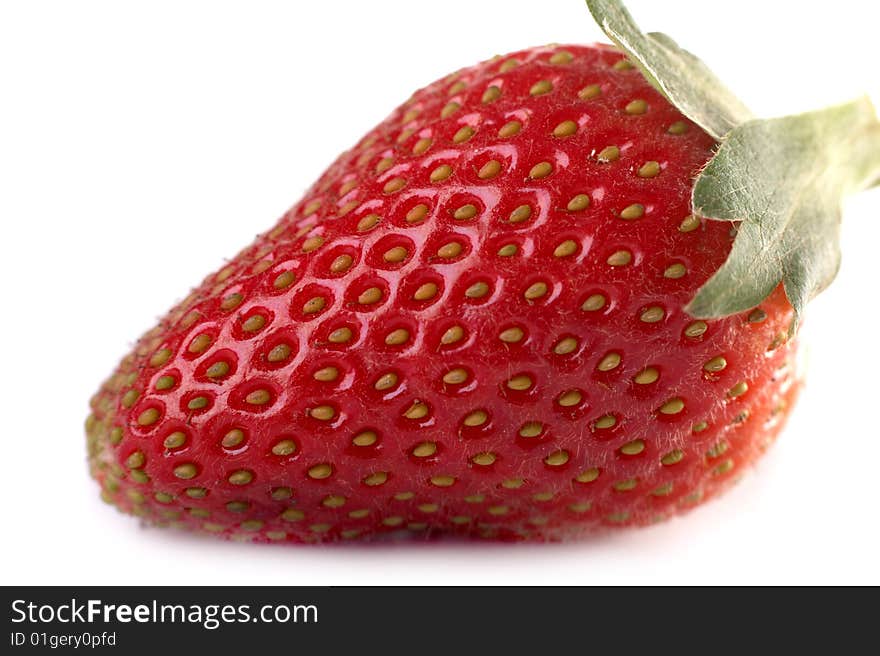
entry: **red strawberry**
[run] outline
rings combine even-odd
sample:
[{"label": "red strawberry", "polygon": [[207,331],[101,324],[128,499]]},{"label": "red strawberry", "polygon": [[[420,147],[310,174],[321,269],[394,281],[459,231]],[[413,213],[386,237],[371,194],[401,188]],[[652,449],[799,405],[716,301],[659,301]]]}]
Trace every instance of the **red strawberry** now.
[{"label": "red strawberry", "polygon": [[799,388],[792,364],[796,344],[786,338],[793,313],[781,287],[756,309],[722,319],[696,320],[683,309],[728,256],[734,238],[730,225],[691,216],[692,179],[712,157],[717,142],[673,107],[614,47],[564,46],[525,50],[460,71],[421,90],[333,164],[280,222],[205,281],[140,341],[94,398],[87,427],[91,470],[108,502],[152,521],[256,541],[309,542],[373,536],[384,532],[455,533],[502,539],[558,539],[603,527],[650,524],[692,507],[726,488],[775,438]]}]

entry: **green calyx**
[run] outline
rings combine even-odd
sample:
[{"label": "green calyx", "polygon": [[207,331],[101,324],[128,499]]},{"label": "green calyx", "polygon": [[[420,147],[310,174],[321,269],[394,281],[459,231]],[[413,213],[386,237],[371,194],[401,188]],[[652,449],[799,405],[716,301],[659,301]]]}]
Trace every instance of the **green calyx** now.
[{"label": "green calyx", "polygon": [[737,235],[728,259],[707,283],[701,287],[687,309],[693,317],[707,319],[722,317],[748,310],[760,304],[781,282],[795,312],[794,331],[807,303],[832,282],[840,265],[839,229],[844,197],[880,182],[880,122],[870,101],[866,98],[831,108],[783,118],[757,119],[695,56],[679,47],[672,39],[660,33],[642,33],[620,0],[586,0],[591,13],[610,39],[628,55],[654,87],[690,119],[721,143],[716,154],[695,180],[692,197],[694,214],[705,219],[737,222]]},{"label": "green calyx", "polygon": [[740,221],[734,245],[726,262],[698,292],[687,311],[700,318],[722,316],[750,309],[762,302],[781,281],[798,317],[807,303],[834,279],[840,264],[839,233],[843,196],[868,187],[880,177],[880,124],[869,100],[863,99],[840,106],[785,118],[750,121],[734,129],[723,141],[717,153],[697,179],[693,192],[694,212],[701,216],[728,221]]}]

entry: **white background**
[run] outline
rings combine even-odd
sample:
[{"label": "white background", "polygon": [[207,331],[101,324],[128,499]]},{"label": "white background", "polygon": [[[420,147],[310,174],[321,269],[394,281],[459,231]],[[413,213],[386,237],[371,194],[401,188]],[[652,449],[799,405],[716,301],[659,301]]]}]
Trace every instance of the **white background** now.
[{"label": "white background", "polygon": [[[21,0],[0,3],[0,238],[2,277],[0,336],[0,484],[2,488],[0,583],[329,584],[880,583],[880,464],[877,254],[880,241],[880,191],[864,194],[848,206],[844,231],[844,265],[836,285],[811,306],[805,334],[812,348],[810,382],[782,440],[749,476],[727,496],[685,517],[657,527],[562,546],[392,546],[317,548],[248,546],[142,527],[102,503],[87,473],[82,426],[90,395],[134,339],[194,283],[275,221],[329,162],[417,88],[459,67],[504,52],[548,42],[589,42],[601,39],[581,0],[481,0],[333,2],[50,2]],[[702,56],[761,114],[793,112],[848,99],[866,90],[880,91],[876,33],[880,12],[875,2],[846,0],[824,3],[753,0],[724,2],[631,0],[631,9],[645,28],[665,30]]]}]

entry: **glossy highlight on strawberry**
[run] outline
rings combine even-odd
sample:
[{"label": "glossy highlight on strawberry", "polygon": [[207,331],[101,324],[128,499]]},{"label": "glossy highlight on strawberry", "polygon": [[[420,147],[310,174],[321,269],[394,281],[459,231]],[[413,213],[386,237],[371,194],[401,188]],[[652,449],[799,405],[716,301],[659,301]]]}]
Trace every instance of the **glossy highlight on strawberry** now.
[{"label": "glossy highlight on strawberry", "polygon": [[90,468],[108,503],[157,523],[205,531],[231,539],[301,543],[402,535],[457,535],[509,540],[559,540],[613,527],[650,524],[690,508],[725,489],[775,438],[799,388],[793,360],[797,341],[787,339],[793,311],[780,288],[756,310],[721,319],[696,320],[683,309],[725,260],[733,244],[732,224],[703,220],[690,214],[693,179],[713,155],[717,142],[670,104],[612,46],[570,46],[532,48],[464,69],[421,90],[337,160],[281,221],[199,286],[142,339],[95,396],[87,426]]}]

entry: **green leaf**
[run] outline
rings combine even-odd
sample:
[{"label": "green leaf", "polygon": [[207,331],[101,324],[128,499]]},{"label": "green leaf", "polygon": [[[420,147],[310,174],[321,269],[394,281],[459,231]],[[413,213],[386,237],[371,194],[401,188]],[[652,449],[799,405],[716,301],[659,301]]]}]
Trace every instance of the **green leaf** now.
[{"label": "green leaf", "polygon": [[686,311],[697,318],[715,318],[740,312],[758,306],[781,282],[795,311],[794,330],[807,302],[830,284],[840,267],[839,232],[843,198],[880,180],[880,124],[870,100],[865,98],[837,107],[784,118],[751,121],[733,129],[697,180],[692,194],[695,214],[715,220],[738,221],[737,235],[727,261],[699,291]]},{"label": "green leaf", "polygon": [[679,47],[670,37],[659,33],[643,34],[620,0],[586,0],[589,10],[605,32],[641,70],[648,81],[676,107],[722,144],[713,158],[696,179],[693,191],[693,212],[703,218],[736,222],[737,236],[726,262],[698,292],[686,310],[696,318],[717,318],[745,311],[759,305],[781,282],[796,314],[790,330],[794,331],[807,302],[829,285],[840,267],[839,230],[844,196],[880,182],[880,122],[870,101],[866,98],[836,107],[801,115],[758,121],[697,57]]},{"label": "green leaf", "polygon": [[685,115],[718,140],[735,127],[752,118],[751,112],[699,59],[689,52],[679,47],[673,39],[662,33],[643,34],[620,0],[586,0],[590,12],[608,37],[638,66],[649,82]]}]

